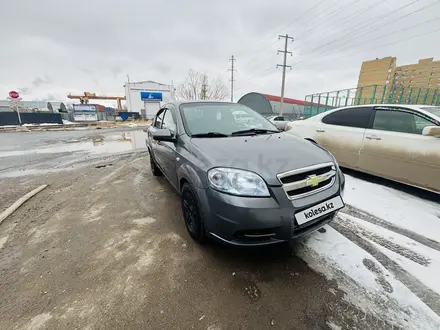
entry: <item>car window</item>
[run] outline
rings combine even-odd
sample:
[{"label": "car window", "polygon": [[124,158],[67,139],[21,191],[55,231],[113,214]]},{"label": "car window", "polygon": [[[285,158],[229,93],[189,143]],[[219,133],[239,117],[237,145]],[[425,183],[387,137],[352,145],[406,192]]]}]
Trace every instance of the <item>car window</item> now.
[{"label": "car window", "polygon": [[326,124],[333,125],[352,127],[359,128],[369,128],[370,124],[371,116],[373,112],[373,107],[361,107],[355,108],[343,109],[333,112],[323,117],[322,122]]},{"label": "car window", "polygon": [[276,117],[275,116],[274,121],[284,121],[284,118],[282,117]]},{"label": "car window", "polygon": [[373,129],[381,130],[414,134],[422,134],[424,127],[434,125],[431,121],[410,112],[390,110],[376,110],[375,116],[373,124]]},{"label": "car window", "polygon": [[161,127],[162,123],[164,114],[164,110],[162,108],[160,111],[159,109],[158,115],[157,115],[155,120],[154,127],[158,128],[159,130]]},{"label": "car window", "polygon": [[[275,126],[255,111],[241,104],[217,103],[210,102],[204,103],[185,103],[180,106],[180,111],[185,124],[185,128],[188,134],[192,135],[213,132],[220,133],[228,135],[236,131],[250,129],[254,128],[257,129],[278,130]],[[239,114],[244,117],[239,118]]]},{"label": "car window", "polygon": [[173,118],[171,110],[167,109],[163,118],[163,123],[162,128],[165,129],[165,128],[170,130],[173,133],[177,132],[176,131],[176,125]]},{"label": "car window", "polygon": [[284,118],[284,121],[291,121],[293,120],[289,117],[286,116],[282,118]]}]

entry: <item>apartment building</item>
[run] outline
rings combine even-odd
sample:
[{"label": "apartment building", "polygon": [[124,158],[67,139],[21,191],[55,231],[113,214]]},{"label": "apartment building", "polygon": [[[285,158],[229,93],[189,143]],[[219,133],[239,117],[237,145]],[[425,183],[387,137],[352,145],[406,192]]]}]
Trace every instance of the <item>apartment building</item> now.
[{"label": "apartment building", "polygon": [[363,62],[361,67],[356,94],[356,104],[373,103],[401,103],[424,104],[438,104],[440,101],[440,61],[434,61],[434,58],[421,59],[415,64],[396,66],[396,57],[387,57],[385,58],[372,60]]}]

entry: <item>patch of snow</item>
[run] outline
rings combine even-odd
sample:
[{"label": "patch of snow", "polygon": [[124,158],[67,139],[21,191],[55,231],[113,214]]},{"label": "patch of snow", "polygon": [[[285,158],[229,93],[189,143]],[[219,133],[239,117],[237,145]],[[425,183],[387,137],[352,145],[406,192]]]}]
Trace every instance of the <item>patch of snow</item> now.
[{"label": "patch of snow", "polygon": [[62,119],[64,120],[62,120],[64,125],[73,125],[74,123],[68,120]]},{"label": "patch of snow", "polygon": [[[414,276],[422,281],[426,285],[436,292],[440,294],[440,282],[437,277],[440,273],[440,251],[435,250],[413,241],[410,239],[382,228],[381,229],[382,233],[387,235],[395,242],[404,247],[408,247],[416,253],[427,258],[430,263],[426,266],[407,258],[396,252],[390,250],[380,245],[378,248],[389,257],[400,265]],[[368,224],[368,226],[375,226],[372,224]]]},{"label": "patch of snow", "polygon": [[440,205],[391,188],[386,187],[365,181],[346,175],[346,185],[344,197],[345,203],[367,212],[377,217],[437,241],[440,239],[439,232],[440,234]]},{"label": "patch of snow", "polygon": [[26,330],[36,330],[40,329],[44,327],[46,322],[52,319],[52,315],[49,313],[42,313],[32,318],[28,324],[25,327]]},{"label": "patch of snow", "polygon": [[62,124],[54,123],[43,123],[39,125],[42,126],[58,126]]},{"label": "patch of snow", "polygon": [[[381,244],[377,244],[377,242],[372,242],[380,251],[396,262],[406,270],[436,292],[440,294],[440,281],[438,281],[438,274],[440,274],[440,251],[431,248],[400,234],[360,219],[343,213],[339,213],[339,217],[347,219],[358,226],[371,231],[380,236],[385,240],[396,246],[397,252],[391,250]],[[426,261],[426,266],[423,262],[417,261],[417,258],[425,258],[421,261]],[[415,254],[406,257],[404,256],[409,253]],[[440,237],[440,233],[436,234]]]},{"label": "patch of snow", "polygon": [[[328,278],[336,280],[340,288],[347,293],[345,299],[357,306],[363,311],[377,316],[384,320],[406,329],[436,329],[440,324],[440,317],[427,306],[412,292],[370,254],[331,227],[326,226],[326,233],[313,232],[308,240],[298,247],[297,254],[308,263],[310,267],[323,274]],[[380,284],[381,280],[387,282],[392,288],[391,292],[386,292]],[[365,260],[374,265],[375,271],[368,270],[365,264]]]},{"label": "patch of snow", "polygon": [[154,223],[156,220],[155,218],[149,217],[145,217],[147,218],[142,218],[133,220],[133,222],[139,225],[146,225]]},{"label": "patch of snow", "polygon": [[2,125],[4,126],[0,126],[0,128],[16,128],[20,126],[15,125]]},{"label": "patch of snow", "polygon": [[9,236],[5,236],[5,237],[0,238],[0,249],[2,249],[4,245],[7,241]]},{"label": "patch of snow", "polygon": [[38,124],[22,124],[23,127],[34,127],[38,126]]}]

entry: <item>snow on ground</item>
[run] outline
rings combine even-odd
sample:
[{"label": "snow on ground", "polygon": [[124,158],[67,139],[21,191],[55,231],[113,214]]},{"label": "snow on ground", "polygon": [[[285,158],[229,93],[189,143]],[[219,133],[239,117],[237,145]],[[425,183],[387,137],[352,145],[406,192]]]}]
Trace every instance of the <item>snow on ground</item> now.
[{"label": "snow on ground", "polygon": [[440,329],[440,247],[440,204],[419,198],[403,192],[346,175],[346,189],[344,200],[347,205],[330,225],[325,227],[326,233],[315,232],[298,247],[298,253],[311,267],[337,282],[340,288],[347,293],[346,300],[357,306],[364,312],[387,322],[389,326],[396,326],[406,329]]},{"label": "snow on ground", "polygon": [[435,240],[440,240],[440,204],[424,200],[403,192],[391,188],[368,182],[346,175],[346,189],[344,201],[348,204],[375,216],[399,226],[410,230]]}]

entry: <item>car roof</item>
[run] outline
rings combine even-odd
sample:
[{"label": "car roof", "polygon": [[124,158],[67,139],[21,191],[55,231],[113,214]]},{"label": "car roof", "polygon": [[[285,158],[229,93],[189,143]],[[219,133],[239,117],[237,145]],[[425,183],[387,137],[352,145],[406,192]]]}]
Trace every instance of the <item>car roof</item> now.
[{"label": "car roof", "polygon": [[175,101],[167,102],[167,104],[172,104],[176,106],[177,107],[183,104],[192,104],[197,103],[204,104],[209,103],[216,104],[214,103],[227,104],[231,104],[237,105],[238,103],[224,101],[208,100],[184,100],[180,101]]},{"label": "car roof", "polygon": [[431,105],[409,104],[364,104],[362,105],[361,105],[344,106],[332,109],[318,114],[318,115],[310,117],[310,118],[314,118],[315,117],[320,118],[328,114],[342,109],[346,109],[364,107],[383,107],[404,108],[408,109],[415,110],[426,115],[430,117],[437,118],[435,119],[440,120],[440,118],[432,113],[422,108],[431,107],[436,107]]}]

